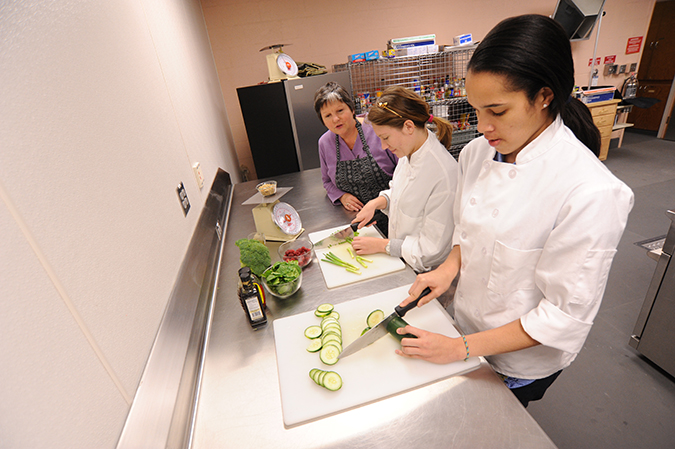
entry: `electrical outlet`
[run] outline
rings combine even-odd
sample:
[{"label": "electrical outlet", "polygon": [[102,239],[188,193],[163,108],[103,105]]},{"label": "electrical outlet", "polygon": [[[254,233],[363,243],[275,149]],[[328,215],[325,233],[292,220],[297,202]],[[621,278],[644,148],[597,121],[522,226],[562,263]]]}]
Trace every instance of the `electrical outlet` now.
[{"label": "electrical outlet", "polygon": [[201,163],[197,162],[193,164],[193,169],[197,182],[198,186],[201,190],[204,184],[204,178],[203,174],[201,170],[200,164]]},{"label": "electrical outlet", "polygon": [[184,215],[186,217],[190,208],[190,203],[183,183],[181,181],[176,189],[178,197],[181,204]]},{"label": "electrical outlet", "polygon": [[626,67],[628,67],[624,64],[619,66],[619,72],[617,73],[622,74],[624,74],[626,71]]},{"label": "electrical outlet", "polygon": [[630,68],[630,72],[636,72],[637,67],[637,63],[631,63]]}]

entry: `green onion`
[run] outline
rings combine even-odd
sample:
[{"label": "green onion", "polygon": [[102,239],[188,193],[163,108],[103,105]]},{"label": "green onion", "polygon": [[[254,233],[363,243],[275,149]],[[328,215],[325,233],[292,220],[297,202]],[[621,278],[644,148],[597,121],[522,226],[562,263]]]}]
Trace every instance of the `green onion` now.
[{"label": "green onion", "polygon": [[340,266],[353,273],[361,274],[359,268],[353,265],[342,260],[331,252],[323,254],[325,258],[320,259],[323,261],[334,264]]}]

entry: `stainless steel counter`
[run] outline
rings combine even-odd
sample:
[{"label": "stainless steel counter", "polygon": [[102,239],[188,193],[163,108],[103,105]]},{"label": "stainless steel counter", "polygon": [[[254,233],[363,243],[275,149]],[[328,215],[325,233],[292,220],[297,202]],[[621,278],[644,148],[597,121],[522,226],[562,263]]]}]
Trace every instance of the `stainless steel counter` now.
[{"label": "stainless steel counter", "polygon": [[[194,435],[193,447],[200,449],[231,448],[404,448],[555,448],[553,443],[484,361],[479,369],[468,374],[447,379],[373,403],[288,429],[283,424],[272,320],[315,309],[322,302],[340,303],[413,282],[415,275],[411,269],[352,285],[328,290],[325,286],[316,258],[304,271],[301,291],[285,300],[268,297],[268,326],[257,331],[252,330],[238,301],[237,292],[238,249],[233,242],[249,235],[255,228],[250,206],[241,206],[254,193],[257,180],[235,185],[209,345],[206,357]],[[321,181],[320,168],[275,177],[281,187],[294,187],[280,200],[291,204],[297,210],[308,233],[348,223],[353,216],[341,207],[333,206],[326,196]],[[274,262],[278,244],[268,243]]]}]

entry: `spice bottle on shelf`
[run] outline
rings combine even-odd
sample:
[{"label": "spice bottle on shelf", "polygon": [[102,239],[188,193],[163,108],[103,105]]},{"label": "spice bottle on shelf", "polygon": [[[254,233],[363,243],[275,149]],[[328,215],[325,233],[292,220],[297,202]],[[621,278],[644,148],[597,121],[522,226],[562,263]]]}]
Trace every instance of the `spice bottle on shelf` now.
[{"label": "spice bottle on shelf", "polygon": [[267,321],[264,304],[264,296],[259,285],[255,282],[249,267],[243,267],[238,270],[239,278],[239,284],[238,293],[241,304],[247,315],[250,325],[255,329],[265,325]]}]

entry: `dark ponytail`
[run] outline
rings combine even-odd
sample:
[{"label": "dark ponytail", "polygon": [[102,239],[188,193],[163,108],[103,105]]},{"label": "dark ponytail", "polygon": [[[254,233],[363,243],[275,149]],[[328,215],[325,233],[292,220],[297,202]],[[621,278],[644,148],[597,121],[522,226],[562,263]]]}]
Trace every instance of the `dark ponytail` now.
[{"label": "dark ponytail", "polygon": [[565,105],[561,112],[561,116],[565,124],[575,135],[586,146],[597,156],[599,155],[601,143],[601,136],[599,131],[593,120],[592,114],[587,106],[578,99],[570,97],[570,102]]},{"label": "dark ponytail", "polygon": [[547,109],[553,119],[560,114],[565,125],[574,133],[577,138],[597,156],[600,149],[600,134],[592,119],[590,111],[584,104],[570,96],[574,86],[574,67],[570,43],[561,25],[548,17],[540,15],[524,15],[506,19],[495,26],[484,38],[475,51],[468,65],[468,71],[475,73],[487,72],[505,76],[509,83],[512,91],[523,91],[532,103],[542,88],[549,87],[555,97]]}]

